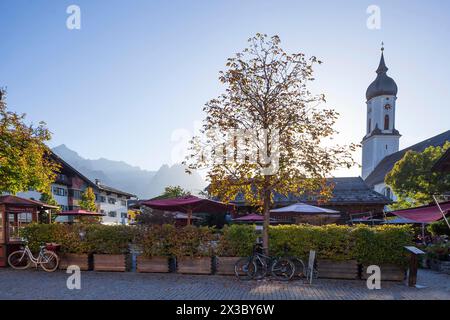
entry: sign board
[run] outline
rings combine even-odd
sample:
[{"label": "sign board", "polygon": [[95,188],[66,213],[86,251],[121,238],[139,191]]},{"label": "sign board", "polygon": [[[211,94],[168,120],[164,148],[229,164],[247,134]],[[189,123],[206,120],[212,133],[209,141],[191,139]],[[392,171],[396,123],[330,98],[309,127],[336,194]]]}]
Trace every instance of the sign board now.
[{"label": "sign board", "polygon": [[412,246],[405,246],[404,248],[410,252],[414,254],[419,255],[425,254],[425,252],[421,250],[416,247]]}]

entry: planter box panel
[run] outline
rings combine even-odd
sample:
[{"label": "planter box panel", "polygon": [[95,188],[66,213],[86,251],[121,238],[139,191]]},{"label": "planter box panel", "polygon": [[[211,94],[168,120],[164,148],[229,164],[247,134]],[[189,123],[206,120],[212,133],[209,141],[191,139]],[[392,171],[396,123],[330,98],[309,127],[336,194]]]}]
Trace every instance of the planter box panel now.
[{"label": "planter box panel", "polygon": [[124,254],[118,255],[110,255],[98,254],[94,254],[94,270],[97,271],[110,271],[125,272],[126,270],[126,257]]},{"label": "planter box panel", "polygon": [[217,257],[216,262],[216,274],[223,275],[235,275],[235,263],[242,257]]},{"label": "planter box panel", "polygon": [[178,273],[189,274],[211,274],[211,259],[210,257],[206,257],[190,258],[183,257],[183,258],[177,258]]},{"label": "planter box panel", "polygon": [[167,257],[155,257],[147,258],[142,256],[138,256],[137,259],[137,271],[139,272],[158,273],[168,273],[169,271],[169,258]]},{"label": "planter box panel", "polygon": [[327,260],[318,260],[317,264],[318,270],[318,278],[345,279],[359,279],[359,269],[358,264],[356,260],[339,261]]},{"label": "planter box panel", "polygon": [[63,269],[64,270],[68,268],[68,266],[73,265],[77,265],[82,271],[86,271],[91,269],[89,263],[89,255],[87,254],[61,254],[60,257],[59,269]]},{"label": "planter box panel", "polygon": [[[381,280],[384,281],[401,281],[405,280],[406,276],[406,269],[398,266],[392,265],[382,265],[380,266],[381,274]],[[366,279],[372,274],[367,274],[367,266],[363,266],[362,271],[361,278],[365,280]]]}]

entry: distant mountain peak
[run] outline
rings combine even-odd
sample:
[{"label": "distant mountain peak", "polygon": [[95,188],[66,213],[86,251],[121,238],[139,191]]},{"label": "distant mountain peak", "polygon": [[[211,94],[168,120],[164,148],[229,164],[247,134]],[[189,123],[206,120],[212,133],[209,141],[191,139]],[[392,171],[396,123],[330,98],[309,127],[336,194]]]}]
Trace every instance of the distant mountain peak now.
[{"label": "distant mountain peak", "polygon": [[123,161],[111,160],[102,157],[96,160],[86,159],[80,156],[77,152],[72,150],[64,144],[62,144],[52,149],[57,155],[67,162],[93,181],[100,179],[103,184],[137,195],[141,198],[149,198],[160,195],[167,186],[179,186],[194,193],[204,189],[206,185],[205,181],[196,172],[190,175],[185,172],[185,166],[181,164],[175,164],[171,166],[164,164],[156,171],[143,170],[136,166],[133,166]]}]

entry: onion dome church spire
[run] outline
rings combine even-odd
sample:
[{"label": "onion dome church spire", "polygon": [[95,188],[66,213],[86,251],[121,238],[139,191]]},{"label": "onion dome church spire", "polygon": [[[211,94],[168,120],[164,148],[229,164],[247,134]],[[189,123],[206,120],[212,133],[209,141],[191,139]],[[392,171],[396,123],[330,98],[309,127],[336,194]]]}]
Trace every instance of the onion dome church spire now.
[{"label": "onion dome church spire", "polygon": [[383,95],[389,95],[396,96],[398,89],[395,81],[386,74],[388,69],[385,63],[384,54],[384,46],[382,46],[381,51],[381,56],[380,60],[379,65],[376,71],[377,75],[376,79],[370,84],[366,92],[366,99],[369,100],[375,97]]}]

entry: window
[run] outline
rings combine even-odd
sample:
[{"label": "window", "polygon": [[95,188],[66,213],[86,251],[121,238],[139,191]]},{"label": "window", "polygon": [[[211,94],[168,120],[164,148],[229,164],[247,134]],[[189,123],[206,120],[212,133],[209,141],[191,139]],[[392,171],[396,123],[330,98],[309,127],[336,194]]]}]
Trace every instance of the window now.
[{"label": "window", "polygon": [[77,200],[81,199],[82,193],[82,191],[81,190],[69,189],[69,195],[73,197],[73,198]]},{"label": "window", "polygon": [[114,211],[110,211],[109,213],[108,211],[108,216],[111,217],[115,218],[117,215],[118,214]]},{"label": "window", "polygon": [[67,196],[67,190],[65,188],[57,187],[53,187],[53,194],[56,196]]},{"label": "window", "polygon": [[124,200],[121,200],[121,204],[122,206],[126,206],[127,204],[128,203]]},{"label": "window", "polygon": [[106,197],[104,196],[100,196],[100,202],[105,203],[106,201]]},{"label": "window", "polygon": [[385,115],[384,122],[384,130],[389,130],[389,115]]},{"label": "window", "polygon": [[68,211],[69,209],[69,207],[64,205],[60,205],[61,211]]},{"label": "window", "polygon": [[9,241],[21,241],[22,239],[20,236],[20,229],[24,227],[28,224],[32,222],[32,213],[24,212],[22,213],[9,213],[8,216],[9,237]]},{"label": "window", "polygon": [[392,193],[390,188],[388,187],[387,186],[384,190],[384,194],[387,198],[392,199]]},{"label": "window", "polygon": [[114,198],[109,197],[108,199],[108,203],[111,204],[115,204],[116,203],[116,199]]},{"label": "window", "polygon": [[371,120],[369,117],[368,124],[368,133],[372,132],[371,131]]},{"label": "window", "polygon": [[122,212],[121,214],[121,218],[127,218],[127,213],[126,212]]}]

